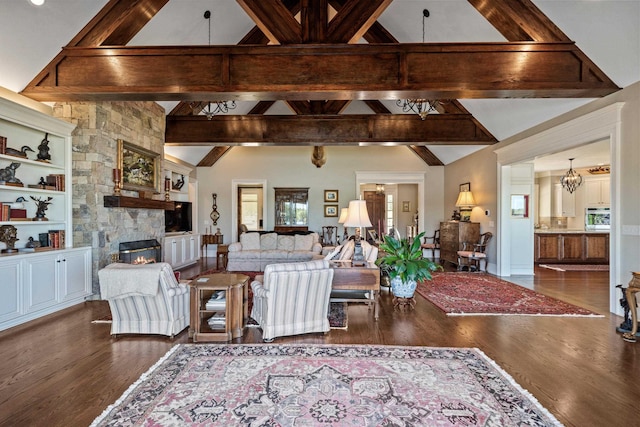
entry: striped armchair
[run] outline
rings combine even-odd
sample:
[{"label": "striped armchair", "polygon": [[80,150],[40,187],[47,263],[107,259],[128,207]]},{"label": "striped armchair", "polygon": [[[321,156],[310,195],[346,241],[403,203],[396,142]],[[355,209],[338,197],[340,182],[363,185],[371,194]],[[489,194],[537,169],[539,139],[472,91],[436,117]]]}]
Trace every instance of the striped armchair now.
[{"label": "striped armchair", "polygon": [[334,271],[326,260],[315,260],[306,262],[273,264],[267,265],[263,276],[259,276],[251,284],[253,292],[253,306],[251,315],[258,323],[262,329],[264,342],[271,342],[275,337],[301,334],[315,332],[326,332],[330,330],[328,318],[329,300]]},{"label": "striped armchair", "polygon": [[111,335],[124,334],[158,334],[172,337],[188,327],[190,319],[189,300],[189,288],[188,283],[179,283],[169,263],[160,263],[140,265],[113,263],[98,271],[102,298],[108,300],[112,316]]}]

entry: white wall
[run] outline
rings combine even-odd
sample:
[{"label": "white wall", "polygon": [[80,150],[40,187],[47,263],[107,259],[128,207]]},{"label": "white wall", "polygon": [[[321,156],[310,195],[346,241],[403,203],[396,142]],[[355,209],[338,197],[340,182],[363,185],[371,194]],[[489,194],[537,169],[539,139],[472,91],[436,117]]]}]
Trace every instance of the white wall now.
[{"label": "white wall", "polygon": [[443,218],[443,197],[444,167],[430,167],[409,149],[403,146],[387,147],[378,146],[356,147],[326,147],[327,163],[321,168],[316,168],[311,162],[312,147],[234,147],[211,167],[197,167],[199,201],[199,218],[209,218],[211,193],[218,193],[218,210],[221,215],[217,225],[225,236],[225,243],[231,242],[231,215],[232,179],[253,180],[263,179],[267,181],[267,193],[268,215],[265,219],[264,230],[274,229],[273,187],[309,187],[309,230],[321,231],[321,227],[327,225],[337,225],[338,217],[324,217],[324,189],[335,189],[339,191],[339,208],[347,207],[349,201],[356,198],[355,171],[417,171],[425,174],[424,206],[420,211],[425,213],[424,223],[427,230],[434,230]]}]

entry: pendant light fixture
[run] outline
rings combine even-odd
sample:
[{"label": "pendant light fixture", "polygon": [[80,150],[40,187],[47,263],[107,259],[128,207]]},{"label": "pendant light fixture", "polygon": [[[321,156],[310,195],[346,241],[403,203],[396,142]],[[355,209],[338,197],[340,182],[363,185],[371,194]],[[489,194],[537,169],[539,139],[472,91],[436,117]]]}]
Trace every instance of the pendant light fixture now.
[{"label": "pendant light fixture", "polygon": [[[206,116],[208,120],[212,119],[214,115],[222,113],[227,113],[231,110],[236,108],[236,104],[235,101],[209,101],[206,107],[202,109],[202,113]],[[211,47],[211,12],[207,9],[204,13],[204,17],[208,22],[208,43]]]},{"label": "pendant light fixture", "polygon": [[[405,99],[396,101],[396,105],[401,108],[404,113],[412,112],[420,116],[421,120],[425,120],[428,115],[432,113],[437,113],[441,107],[442,102],[438,100],[420,99]],[[425,43],[425,26],[426,18],[430,16],[429,10],[425,9],[423,11],[422,34],[422,42]]]},{"label": "pendant light fixture", "polygon": [[580,174],[575,171],[572,166],[572,162],[575,158],[570,158],[570,169],[566,173],[560,180],[561,185],[570,193],[572,193],[581,185],[583,180]]}]

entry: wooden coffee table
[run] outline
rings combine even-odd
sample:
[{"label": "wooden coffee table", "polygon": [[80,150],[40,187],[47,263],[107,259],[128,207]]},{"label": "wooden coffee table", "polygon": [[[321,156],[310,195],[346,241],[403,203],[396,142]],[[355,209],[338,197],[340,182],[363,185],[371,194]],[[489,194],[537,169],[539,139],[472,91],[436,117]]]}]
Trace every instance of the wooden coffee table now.
[{"label": "wooden coffee table", "polygon": [[[190,308],[190,321],[189,336],[195,342],[212,342],[228,341],[242,336],[248,315],[248,288],[249,276],[240,274],[228,273],[217,273],[215,274],[205,275],[191,281]],[[225,297],[224,304],[215,309],[207,309],[206,304],[214,293],[219,291],[225,291]],[[210,325],[208,321],[213,316],[218,317],[220,323],[214,326]]]},{"label": "wooden coffee table", "polygon": [[366,263],[364,266],[353,266],[350,260],[344,261],[339,261],[333,260],[329,262],[334,271],[334,275],[332,283],[332,297],[329,299],[333,302],[365,302],[374,307],[374,317],[377,321],[379,314],[380,268],[373,262]]}]

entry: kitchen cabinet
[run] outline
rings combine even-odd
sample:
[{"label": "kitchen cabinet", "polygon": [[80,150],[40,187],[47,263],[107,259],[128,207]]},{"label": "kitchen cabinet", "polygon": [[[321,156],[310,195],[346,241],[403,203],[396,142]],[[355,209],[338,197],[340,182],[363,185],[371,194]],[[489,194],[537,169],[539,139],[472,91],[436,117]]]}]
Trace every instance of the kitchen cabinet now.
[{"label": "kitchen cabinet", "polygon": [[575,217],[576,213],[575,193],[570,193],[565,189],[559,183],[554,185],[554,195],[552,207],[553,216],[558,217]]},{"label": "kitchen cabinet", "polygon": [[584,185],[586,194],[585,198],[587,207],[610,207],[610,178],[608,175],[607,177],[587,178]]},{"label": "kitchen cabinet", "polygon": [[605,264],[609,263],[609,233],[548,233],[536,233],[534,237],[534,262],[546,264],[549,263],[568,263]]},{"label": "kitchen cabinet", "polygon": [[478,243],[480,236],[480,224],[475,222],[449,221],[440,223],[440,259],[442,263],[447,261],[457,266],[458,262],[457,251],[462,250],[463,244],[465,242]]}]

